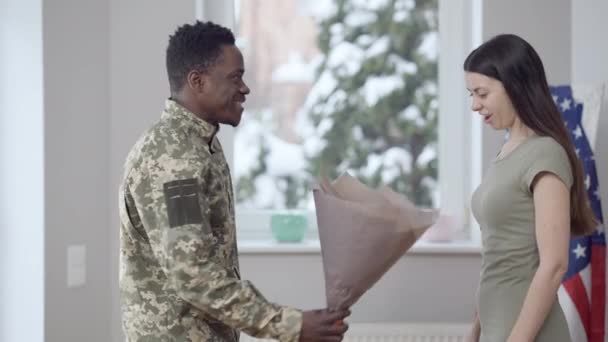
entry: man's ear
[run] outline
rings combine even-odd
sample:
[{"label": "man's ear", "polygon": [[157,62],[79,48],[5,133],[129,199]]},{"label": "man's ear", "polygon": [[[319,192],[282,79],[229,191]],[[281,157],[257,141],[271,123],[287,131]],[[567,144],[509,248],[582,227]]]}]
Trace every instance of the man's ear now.
[{"label": "man's ear", "polygon": [[200,93],[204,92],[206,86],[208,81],[207,78],[208,75],[204,72],[197,70],[191,70],[187,75],[187,85],[196,93]]}]

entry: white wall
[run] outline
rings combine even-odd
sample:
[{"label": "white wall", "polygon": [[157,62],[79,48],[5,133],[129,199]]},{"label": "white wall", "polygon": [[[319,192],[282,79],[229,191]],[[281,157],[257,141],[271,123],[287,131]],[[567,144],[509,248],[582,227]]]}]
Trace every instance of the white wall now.
[{"label": "white wall", "polygon": [[1,0],[0,5],[0,341],[42,341],[44,334],[44,206],[43,189],[44,185],[43,150],[43,97],[42,0]]},{"label": "white wall", "polygon": [[[45,326],[45,341],[94,341],[105,342],[110,340],[110,310],[111,292],[107,282],[110,277],[110,234],[117,229],[111,225],[108,215],[110,138],[109,123],[109,4],[103,1],[91,0],[44,0],[43,13],[44,100],[45,218]],[[67,247],[76,244],[86,246],[86,282],[83,287],[67,288]]]},{"label": "white wall", "polygon": [[[474,309],[474,295],[477,285],[480,266],[479,256],[474,254],[417,254],[404,257],[353,307],[350,322],[469,322]],[[323,271],[320,254],[297,254],[287,255],[265,254],[240,254],[241,276],[252,281],[268,299],[283,304],[306,309],[313,309],[325,307],[325,299]]]},{"label": "white wall", "polygon": [[608,32],[608,21],[606,17],[608,10],[608,1],[602,0],[588,0],[586,1],[572,1],[572,82],[579,84],[596,84],[605,83],[607,87],[603,104],[603,109],[600,115],[596,145],[596,165],[600,182],[600,187],[605,224],[608,214],[608,135],[601,132],[608,132],[608,45],[605,40]]}]

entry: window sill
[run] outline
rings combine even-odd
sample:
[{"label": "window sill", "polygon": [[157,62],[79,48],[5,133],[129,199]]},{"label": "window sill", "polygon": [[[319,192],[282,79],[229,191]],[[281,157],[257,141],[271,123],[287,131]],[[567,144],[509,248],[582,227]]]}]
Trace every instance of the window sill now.
[{"label": "window sill", "polygon": [[[240,255],[299,254],[320,254],[321,250],[319,241],[310,239],[299,243],[281,243],[271,240],[243,240],[238,242],[239,252]],[[418,241],[406,254],[429,255],[479,255],[482,250],[478,242],[466,241],[445,242],[445,243],[436,242]]]}]

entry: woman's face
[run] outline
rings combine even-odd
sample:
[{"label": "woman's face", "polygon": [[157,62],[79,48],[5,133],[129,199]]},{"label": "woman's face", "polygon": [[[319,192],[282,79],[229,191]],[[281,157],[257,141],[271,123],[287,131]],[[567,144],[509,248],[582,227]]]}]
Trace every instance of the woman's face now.
[{"label": "woman's face", "polygon": [[483,116],[484,122],[497,130],[501,130],[511,128],[517,118],[517,114],[509,97],[501,82],[497,80],[481,74],[473,72],[465,72],[465,77],[466,87],[469,92],[472,99],[471,107],[473,111],[477,112]]}]

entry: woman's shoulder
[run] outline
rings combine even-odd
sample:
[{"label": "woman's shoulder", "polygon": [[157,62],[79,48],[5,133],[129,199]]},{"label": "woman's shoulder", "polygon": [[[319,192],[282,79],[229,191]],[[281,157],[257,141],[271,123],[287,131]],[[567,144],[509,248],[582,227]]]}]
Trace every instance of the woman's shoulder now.
[{"label": "woman's shoulder", "polygon": [[556,174],[569,188],[573,181],[572,169],[568,155],[564,147],[552,137],[545,136],[541,136],[535,138],[529,145],[529,150],[527,154],[526,171],[524,177],[526,187],[529,188],[537,174],[541,172],[550,172]]},{"label": "woman's shoulder", "polygon": [[541,156],[546,157],[551,156],[560,157],[567,156],[566,150],[564,148],[559,142],[552,137],[548,136],[537,136],[529,139],[532,139],[529,144],[529,151],[531,155],[537,156]]}]

